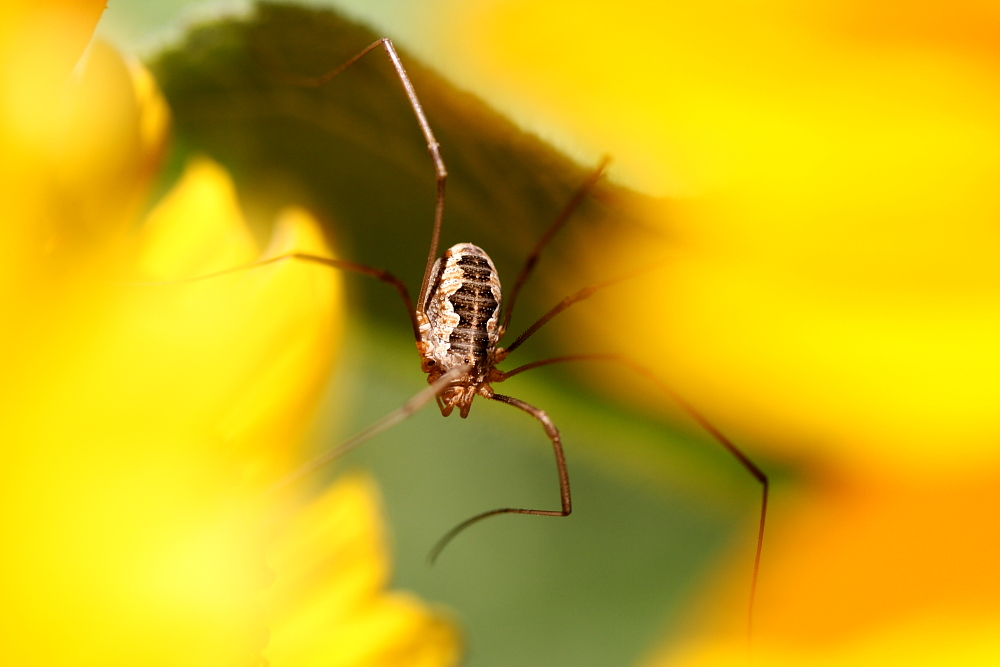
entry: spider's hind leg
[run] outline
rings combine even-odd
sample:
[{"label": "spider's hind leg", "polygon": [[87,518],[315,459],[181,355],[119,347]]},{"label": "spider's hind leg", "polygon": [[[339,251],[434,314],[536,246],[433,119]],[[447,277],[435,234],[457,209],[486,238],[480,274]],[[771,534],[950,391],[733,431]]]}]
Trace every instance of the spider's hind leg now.
[{"label": "spider's hind leg", "polygon": [[565,517],[572,513],[572,503],[569,477],[565,457],[562,446],[560,433],[545,411],[513,397],[493,393],[490,399],[510,405],[526,412],[541,423],[553,446],[559,482],[561,510],[542,510],[522,508],[501,508],[489,511],[473,516],[453,528],[436,543],[429,555],[429,560],[433,563],[450,541],[470,526],[486,518],[502,514],[522,514],[542,516]]}]

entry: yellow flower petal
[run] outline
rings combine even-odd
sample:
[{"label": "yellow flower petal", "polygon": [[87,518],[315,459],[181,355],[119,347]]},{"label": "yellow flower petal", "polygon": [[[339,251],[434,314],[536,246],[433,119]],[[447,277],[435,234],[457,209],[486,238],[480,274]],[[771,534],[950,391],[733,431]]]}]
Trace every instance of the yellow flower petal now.
[{"label": "yellow flower petal", "polygon": [[[150,215],[137,240],[126,235],[164,143],[167,113],[150,78],[104,45],[96,45],[62,108],[57,104],[65,76],[44,76],[33,90],[25,73],[53,74],[65,60],[64,43],[35,68],[0,64],[0,146],[8,159],[0,169],[0,204],[11,222],[0,239],[13,261],[0,272],[0,305],[12,326],[2,328],[5,380],[0,387],[0,439],[4,444],[4,465],[0,467],[0,520],[6,547],[0,555],[4,659],[12,664],[131,666],[257,667],[268,634],[261,594],[273,577],[264,562],[267,526],[285,506],[265,491],[299,461],[298,438],[315,403],[340,336],[340,275],[323,266],[288,260],[196,282],[164,285],[162,281],[228,269],[259,258],[227,173],[209,160],[196,161]],[[347,571],[323,569],[321,592],[284,609],[291,617],[339,618],[333,646],[356,664],[452,665],[456,652],[453,628],[407,595],[381,593],[387,569],[383,547],[371,536],[379,524],[369,496],[347,506],[368,523],[343,536],[367,539]],[[292,208],[282,213],[266,257],[294,251],[330,255],[318,225],[305,211]],[[303,636],[301,662],[328,664],[330,634],[321,624],[319,636]],[[0,17],[54,18],[60,14],[45,2],[32,8],[0,5]],[[7,37],[33,54],[22,34],[0,20],[0,53],[11,54]],[[130,285],[113,282],[130,273],[155,284]],[[319,560],[330,555],[326,538],[314,546]],[[281,577],[303,577],[294,561]]]},{"label": "yellow flower petal", "polygon": [[[838,667],[844,665],[863,667],[883,667],[887,665],[905,665],[909,667],[937,667],[941,665],[974,667],[996,663],[1000,658],[1000,646],[995,639],[1000,629],[1000,620],[984,623],[981,619],[956,617],[918,617],[899,624],[882,633],[874,633],[842,647],[817,650],[759,645],[754,649],[752,663],[761,667]],[[643,667],[718,667],[747,665],[747,646],[741,643],[728,646],[676,651],[670,651],[669,655],[643,663]]]},{"label": "yellow flower petal", "polygon": [[139,61],[129,61],[128,65],[130,70],[136,102],[139,109],[139,120],[138,129],[140,153],[142,157],[142,166],[151,173],[155,170],[165,149],[170,123],[170,110],[151,73]]},{"label": "yellow flower petal", "polygon": [[411,595],[383,592],[389,572],[376,492],[372,480],[358,474],[341,478],[338,482],[289,521],[268,560],[276,575],[275,585],[268,591],[273,617],[271,641],[265,653],[273,665],[340,667],[433,667],[457,664],[458,642],[454,627],[439,613],[434,613]]},{"label": "yellow flower petal", "polygon": [[[569,315],[599,335],[593,345],[643,357],[736,440],[807,461],[814,472],[800,498],[775,497],[762,559],[753,665],[988,664],[997,659],[997,575],[987,562],[997,551],[996,531],[990,531],[1000,450],[1000,345],[1000,291],[997,181],[1000,177],[1000,97],[992,39],[1000,17],[996,3],[744,3],[720,0],[705,3],[575,2],[461,2],[456,17],[478,80],[521,99],[583,140],[589,150],[613,153],[631,183],[675,198],[648,222],[665,233],[659,248],[639,247],[634,239],[581,239],[581,252],[606,276],[650,253],[669,257],[669,266],[646,280],[623,284]],[[707,636],[650,664],[747,664],[744,639],[745,577],[723,583],[733,600],[722,608],[713,595]],[[612,384],[642,402],[645,385]],[[602,379],[611,385],[622,371],[610,368]]]},{"label": "yellow flower petal", "polygon": [[0,226],[0,303],[13,304],[24,294],[24,283],[33,285],[49,276],[37,270],[54,239],[51,208],[61,200],[48,188],[53,133],[60,125],[66,81],[79,58],[104,7],[104,0],[10,0],[0,4],[0,156],[0,200],[3,204],[4,224]]},{"label": "yellow flower petal", "polygon": [[[0,556],[0,597],[4,599],[5,659],[13,664],[247,666],[257,664],[265,633],[257,597],[269,580],[263,559],[262,532],[267,514],[262,489],[284,473],[333,352],[337,274],[290,263],[202,284],[172,287],[114,285],[129,262],[119,213],[131,207],[132,186],[115,189],[107,176],[145,150],[135,138],[147,105],[122,96],[135,89],[116,55],[103,53],[88,66],[109,65],[111,79],[82,77],[80,94],[98,110],[106,101],[94,90],[113,91],[110,114],[81,113],[79,132],[121,144],[53,145],[59,134],[46,133],[31,160],[3,166],[13,177],[2,184],[8,232],[15,232],[18,267],[3,274],[2,308],[11,326],[3,327],[5,381],[0,387],[0,439],[4,444],[4,464],[0,469],[0,519],[7,547]],[[227,233],[206,238],[191,227],[212,222],[198,206],[159,210],[158,229],[170,241],[169,252],[139,247],[139,263],[149,256],[175,271],[189,254],[211,265],[257,254],[237,212],[223,220]],[[95,172],[53,169],[52,156],[74,153],[95,161]],[[319,251],[316,233],[300,215],[292,239]],[[86,201],[86,210],[60,214],[58,202]],[[58,252],[46,255],[43,238],[58,230]],[[131,119],[133,130],[102,126],[109,119]],[[257,382],[277,379],[264,397]],[[31,136],[17,136],[24,156]],[[12,126],[0,124],[0,137],[10,137]],[[226,180],[216,172],[210,190]],[[98,211],[111,212],[102,224]]]},{"label": "yellow flower petal", "polygon": [[[622,286],[599,307],[579,308],[574,315],[599,332],[598,348],[634,350],[636,318],[641,314],[643,357],[679,383],[690,399],[767,444],[811,448],[854,465],[901,469],[997,462],[1000,416],[992,399],[1000,390],[1000,274],[993,270],[1000,252],[996,228],[1000,207],[994,185],[1000,177],[1000,96],[995,85],[995,54],[984,46],[984,26],[997,26],[997,9],[987,4],[939,5],[890,2],[815,4],[714,2],[653,4],[643,1],[562,3],[505,2],[463,3],[455,14],[478,78],[529,103],[583,138],[591,150],[612,153],[631,180],[655,192],[682,196],[669,213],[649,221],[666,232],[659,253],[671,257],[670,271],[639,287]],[[602,240],[598,272],[635,265],[636,240]]]},{"label": "yellow flower petal", "polygon": [[232,180],[219,165],[206,159],[198,159],[189,164],[179,181],[150,214],[142,231],[143,249],[140,254],[139,267],[143,280],[164,281],[195,277],[245,264],[255,259],[257,254],[254,241],[246,226]]},{"label": "yellow flower petal", "polygon": [[[4,405],[3,442],[8,443],[3,488],[7,536],[14,548],[3,555],[4,599],[17,614],[5,623],[20,639],[7,647],[12,660],[44,655],[47,661],[110,665],[250,665],[261,645],[262,620],[256,598],[267,581],[263,563],[264,489],[287,472],[310,406],[314,405],[335,344],[331,337],[336,305],[336,274],[291,262],[199,284],[124,287],[102,300],[109,287],[81,293],[93,300],[70,304],[51,320],[59,327],[32,346],[22,348],[7,380],[19,391]],[[210,266],[215,255],[228,259],[246,251],[247,232],[233,226],[230,233],[190,248]],[[298,242],[315,251],[317,233],[300,214],[282,243]],[[62,640],[37,648],[53,632]],[[182,243],[170,247],[183,258]],[[173,222],[160,217],[164,229]]]},{"label": "yellow flower petal", "polygon": [[[138,419],[165,418],[176,425],[189,418],[188,426],[209,434],[241,461],[246,478],[272,484],[295,459],[296,443],[315,404],[329,368],[342,323],[335,308],[339,302],[341,275],[327,267],[290,260],[189,283],[135,286],[131,288],[122,321],[126,337],[143,336],[160,351],[139,359],[126,354],[120,373],[157,377],[156,388],[144,392],[157,414],[141,414]],[[230,178],[218,165],[203,159],[191,163],[176,186],[152,212],[144,229],[138,263],[141,276],[155,281],[204,276],[216,271],[243,266],[258,257],[254,241],[245,225]],[[268,255],[296,250],[330,256],[316,222],[301,209],[282,213]]]},{"label": "yellow flower petal", "polygon": [[67,86],[56,131],[51,143],[52,179],[51,186],[58,195],[53,206],[58,225],[54,227],[54,243],[60,246],[71,244],[92,252],[103,244],[112,247],[104,238],[123,234],[133,221],[148,187],[153,167],[159,166],[148,157],[151,147],[143,145],[141,126],[151,121],[152,107],[139,108],[132,72],[120,55],[106,42],[95,41],[81,64],[80,73]]}]

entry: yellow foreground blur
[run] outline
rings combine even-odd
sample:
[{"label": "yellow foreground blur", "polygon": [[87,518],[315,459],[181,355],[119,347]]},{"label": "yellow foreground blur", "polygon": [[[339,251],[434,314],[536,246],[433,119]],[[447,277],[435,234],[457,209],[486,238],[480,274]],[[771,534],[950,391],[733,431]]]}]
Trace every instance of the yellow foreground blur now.
[{"label": "yellow foreground blur", "polygon": [[[804,469],[805,484],[793,495],[775,497],[763,554],[753,665],[994,664],[1000,657],[1000,532],[995,529],[1000,508],[1000,238],[1000,95],[995,35],[1000,23],[1000,6],[993,2],[740,2],[552,1],[442,2],[462,47],[449,55],[477,83],[533,118],[545,117],[593,153],[611,153],[620,175],[649,192],[671,197],[649,222],[665,232],[662,248],[637,248],[633,239],[582,239],[580,254],[593,259],[595,275],[610,276],[649,253],[669,257],[668,267],[640,287],[624,284],[573,314],[596,337],[580,350],[639,355],[754,456],[766,450]],[[704,636],[679,650],[667,649],[650,664],[745,664],[745,580],[719,584],[732,592],[730,607],[707,609]],[[647,404],[660,399],[608,368],[605,383]]]},{"label": "yellow foreground blur", "polygon": [[294,498],[267,491],[303,459],[299,441],[333,360],[343,321],[340,276],[324,268],[287,261],[206,281],[172,284],[164,282],[195,277],[293,250],[329,255],[316,222],[304,211],[290,208],[279,217],[271,244],[262,254],[245,225],[230,178],[210,160],[195,161],[141,224],[137,223],[167,140],[168,112],[149,75],[102,44],[93,44],[85,65],[70,75],[104,3],[7,3],[0,7],[0,154],[0,202],[5,220],[0,241],[0,346],[4,372],[0,392],[0,504],[3,661],[7,664],[119,667],[258,665],[266,655],[273,665],[454,665],[458,640],[451,625],[414,598],[384,592],[388,567],[373,483],[360,478],[346,479],[301,508]]}]

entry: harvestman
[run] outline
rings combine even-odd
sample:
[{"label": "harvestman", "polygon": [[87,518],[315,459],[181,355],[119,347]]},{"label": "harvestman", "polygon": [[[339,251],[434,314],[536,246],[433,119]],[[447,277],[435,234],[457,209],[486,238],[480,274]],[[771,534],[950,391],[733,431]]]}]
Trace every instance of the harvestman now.
[{"label": "harvestman", "polygon": [[454,245],[437,259],[447,173],[438,145],[413,87],[391,41],[385,37],[373,43],[338,68],[316,78],[296,80],[303,85],[323,85],[378,47],[384,48],[403,87],[427,144],[436,172],[437,194],[430,249],[415,308],[405,284],[389,272],[344,260],[293,252],[231,269],[172,283],[200,280],[293,258],[372,277],[395,288],[407,308],[423,370],[430,385],[402,406],[352,438],[310,462],[279,483],[276,488],[290,484],[406,418],[434,399],[444,417],[448,416],[457,408],[461,417],[466,418],[476,395],[512,406],[537,419],[552,443],[558,475],[561,507],[558,511],[505,507],[477,514],[456,526],[437,543],[430,554],[432,562],[451,539],[473,524],[494,515],[513,514],[565,517],[572,512],[570,484],[559,431],[544,411],[514,397],[495,393],[491,385],[532,369],[561,362],[595,360],[616,362],[649,379],[666,393],[722,446],[762,485],[762,499],[749,601],[748,636],[750,631],[766,515],[769,485],[767,476],[721,433],[650,370],[622,356],[606,354],[581,354],[542,359],[504,372],[495,367],[553,317],[602,288],[624,280],[625,276],[583,289],[562,300],[505,348],[498,345],[506,332],[519,291],[532,272],[544,248],[603,174],[606,158],[576,192],[542,236],[526,260],[503,311],[500,284],[493,262],[481,248],[467,242]]}]

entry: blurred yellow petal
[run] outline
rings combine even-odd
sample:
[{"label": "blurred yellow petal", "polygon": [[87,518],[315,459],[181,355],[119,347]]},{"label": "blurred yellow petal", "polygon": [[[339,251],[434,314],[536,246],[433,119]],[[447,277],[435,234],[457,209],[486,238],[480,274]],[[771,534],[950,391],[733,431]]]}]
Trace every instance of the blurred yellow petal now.
[{"label": "blurred yellow petal", "polygon": [[[945,664],[987,664],[989,660],[960,660],[970,640],[977,654],[996,655],[1000,650],[995,631],[983,631],[1000,625],[1000,574],[993,565],[1000,550],[1000,532],[991,528],[1000,499],[997,471],[983,471],[978,474],[933,479],[893,480],[825,479],[795,496],[779,495],[772,511],[757,597],[753,636],[754,664],[783,665],[798,660],[805,664],[877,664],[890,649],[907,656],[916,645],[929,656],[954,655]],[[705,595],[701,629],[681,642],[668,641],[649,665],[700,664],[743,664],[746,653],[746,580],[742,578],[714,583],[715,594]]]},{"label": "blurred yellow petal", "polygon": [[[921,617],[898,625],[889,632],[862,638],[838,650],[818,655],[812,651],[773,648],[767,646],[755,648],[751,664],[769,667],[838,667],[843,665],[881,667],[888,665],[905,665],[909,667],[938,667],[942,665],[982,665],[995,664],[1000,657],[1000,650],[995,639],[1000,627],[1000,621],[984,623],[976,619]],[[714,667],[746,665],[748,660],[745,643],[699,652],[678,652],[668,657],[656,659],[643,663],[644,667],[665,667],[677,665],[688,667]]]},{"label": "blurred yellow petal", "polygon": [[[12,613],[4,623],[18,638],[7,645],[11,660],[102,665],[253,665],[266,635],[258,598],[269,579],[264,564],[265,488],[286,473],[334,350],[338,275],[289,262],[220,279],[185,285],[112,286],[97,284],[75,290],[79,303],[52,302],[54,329],[38,340],[44,345],[18,348],[9,381],[18,391],[5,405],[3,441],[7,443],[4,485],[5,532],[13,548],[5,554],[3,592]],[[190,254],[210,266],[252,252],[252,241],[238,219],[215,220],[230,233],[210,235],[183,233],[168,246],[178,259]],[[322,250],[314,224],[299,212],[283,224],[276,246]],[[204,225],[219,208],[176,207],[179,218],[156,212],[161,238],[170,239],[172,226],[188,232],[192,215]],[[211,187],[226,185],[217,167]],[[55,632],[61,642],[44,643]]]},{"label": "blurred yellow petal", "polygon": [[[580,239],[580,252],[601,276],[634,266],[637,255],[664,254],[670,263],[644,282],[626,283],[567,315],[598,336],[588,346],[640,356],[752,452],[765,447],[809,466],[803,490],[775,497],[763,555],[756,622],[754,664],[989,664],[997,659],[1000,579],[991,563],[1000,551],[995,525],[1000,444],[1000,272],[1000,197],[1000,93],[994,36],[1000,23],[1000,6],[992,2],[880,2],[756,3],[542,2],[452,2],[466,60],[476,79],[559,126],[591,152],[611,152],[629,183],[673,199],[648,221],[665,232],[660,248],[638,247],[635,239]],[[671,646],[649,664],[746,664],[744,613],[746,581],[721,582],[730,603],[706,596],[708,630],[682,649]],[[611,368],[599,381],[644,401],[655,401]]]},{"label": "blurred yellow petal", "polygon": [[52,252],[58,250],[57,245],[73,245],[80,250],[99,248],[104,236],[120,235],[129,228],[146,193],[156,161],[149,158],[150,153],[159,157],[166,133],[144,137],[141,125],[157,119],[152,107],[139,109],[132,70],[110,45],[96,40],[81,64],[80,73],[67,86],[57,128],[51,141],[52,186],[59,197],[53,202],[55,222]]},{"label": "blurred yellow petal", "polygon": [[265,654],[273,665],[340,667],[432,667],[458,664],[458,638],[454,627],[439,613],[433,612],[411,595],[384,592],[390,573],[381,529],[377,496],[373,482],[363,475],[345,476],[287,523],[268,560],[277,575],[269,594],[273,617],[271,641]]},{"label": "blurred yellow petal", "polygon": [[[0,563],[5,659],[13,664],[256,666],[267,635],[260,597],[272,577],[264,564],[266,521],[271,511],[262,492],[296,460],[297,441],[332,358],[339,329],[339,275],[321,267],[285,262],[212,280],[180,285],[122,285],[111,282],[132,272],[192,275],[249,261],[258,255],[224,171],[208,162],[196,163],[154,213],[131,254],[125,234],[164,141],[167,114],[150,79],[104,46],[97,45],[63,106],[47,92],[62,91],[69,67],[56,79],[37,82],[46,94],[19,98],[18,104],[54,103],[35,118],[37,133],[21,132],[25,118],[3,115],[0,132],[9,150],[2,193],[18,266],[4,274],[3,308],[13,326],[4,327],[1,438],[4,443],[0,518],[6,545]],[[283,213],[269,252],[304,251],[328,254],[315,222],[301,210]]]},{"label": "blurred yellow petal", "polygon": [[[262,359],[244,385],[241,400],[226,413],[219,427],[230,439],[237,440],[249,433],[266,449],[275,450],[287,457],[297,452],[289,443],[297,441],[308,424],[325,383],[337,344],[342,338],[344,322],[337,306],[343,303],[341,272],[323,266],[290,260],[279,266],[263,267],[258,271],[269,271],[268,289],[256,298],[262,307],[258,321],[250,325],[281,342]],[[279,213],[271,243],[262,256],[266,258],[294,252],[299,252],[329,257],[333,256],[315,219],[302,208],[289,208]],[[281,414],[281,421],[269,421],[267,415]]]},{"label": "blurred yellow petal", "polygon": [[[329,655],[341,656],[343,665],[455,665],[457,646],[452,626],[407,595],[383,593],[388,568],[370,482],[343,486],[287,526],[283,538],[293,543],[319,530],[321,538],[279,563],[278,581],[309,580],[316,562],[354,552],[351,568],[319,568],[323,583],[302,600],[269,613],[263,593],[275,576],[264,563],[270,542],[267,528],[291,509],[266,491],[300,461],[299,441],[332,362],[342,328],[340,275],[322,266],[289,260],[201,281],[169,283],[291,252],[331,255],[317,222],[301,208],[280,213],[269,247],[262,255],[248,230],[231,179],[220,166],[205,159],[194,161],[133,236],[134,220],[164,149],[170,115],[150,75],[103,44],[95,44],[75,79],[66,84],[71,63],[58,48],[41,63],[0,71],[0,141],[5,151],[0,201],[11,224],[5,227],[13,264],[4,268],[0,305],[12,325],[3,329],[5,381],[0,388],[0,438],[4,443],[0,485],[0,525],[7,545],[0,559],[5,661],[21,665],[256,667],[268,640],[268,622],[296,624],[318,634],[292,633],[296,664],[329,664]],[[41,27],[63,10],[68,25],[79,29],[71,2],[56,8],[41,2],[34,9],[0,6],[0,17],[38,20]],[[32,90],[27,72],[41,77]],[[3,22],[0,38],[12,36]],[[30,32],[15,34],[19,45]]]},{"label": "blurred yellow petal", "polygon": [[[683,196],[667,215],[650,221],[668,231],[671,270],[655,289],[619,289],[598,308],[579,308],[575,316],[598,331],[605,348],[632,349],[634,313],[643,313],[643,356],[675,380],[692,400],[761,442],[798,451],[805,447],[864,466],[932,469],[941,465],[975,465],[999,459],[1000,415],[992,403],[1000,388],[1000,291],[997,181],[1000,175],[1000,95],[995,84],[997,60],[984,35],[1000,24],[1000,12],[992,3],[741,3],[722,0],[704,3],[595,2],[568,3],[509,1],[456,4],[456,31],[465,41],[465,58],[479,80],[560,123],[595,152],[611,152],[627,178],[655,192]],[[598,270],[630,265],[636,241],[603,239]]]},{"label": "blurred yellow petal", "polygon": [[142,158],[139,173],[146,172],[152,173],[158,165],[166,146],[166,141],[170,124],[170,111],[164,98],[151,73],[137,61],[130,61],[129,66],[139,117],[138,129],[140,154]]},{"label": "blurred yellow petal", "polygon": [[5,224],[0,226],[0,303],[14,304],[20,292],[14,288],[20,281],[38,281],[37,265],[52,237],[49,208],[53,201],[47,186],[52,134],[60,124],[65,84],[106,4],[103,0],[8,0],[0,4],[0,156],[0,199],[3,203]]},{"label": "blurred yellow petal", "polygon": [[782,522],[767,567],[766,584],[760,599],[758,628],[760,640],[802,647],[835,647],[892,627],[911,618],[934,616],[1000,621],[1000,572],[992,565],[1000,548],[1000,532],[983,527],[991,524],[1000,503],[999,476],[994,470],[976,474],[927,480],[848,482],[821,486],[823,493],[800,499],[794,519]]},{"label": "blurred yellow petal", "polygon": [[[148,346],[131,353],[111,342],[118,365],[107,372],[116,377],[136,377],[136,383],[149,385],[148,378],[158,379],[151,386],[126,390],[137,393],[151,409],[134,412],[138,424],[146,420],[163,421],[163,428],[193,428],[216,440],[256,483],[273,483],[295,459],[296,445],[326,378],[342,323],[335,308],[340,298],[340,274],[325,267],[293,260],[190,283],[141,285],[130,288],[121,316],[124,339],[145,338]],[[175,187],[149,215],[137,261],[140,279],[162,281],[196,277],[246,264],[259,256],[242,216],[231,179],[218,165],[202,158],[190,164]],[[316,222],[302,210],[292,208],[280,216],[268,256],[296,250],[330,255]]]},{"label": "blurred yellow petal", "polygon": [[93,30],[105,7],[105,0],[5,0],[0,6],[0,123],[3,127],[2,136],[14,146],[35,150],[42,146],[58,110],[57,102],[61,89],[90,39]]},{"label": "blurred yellow petal", "polygon": [[256,257],[255,243],[245,224],[231,179],[218,164],[202,158],[189,164],[179,181],[150,214],[142,231],[144,251],[140,254],[139,269],[144,279],[164,281],[195,277],[245,264]]}]

